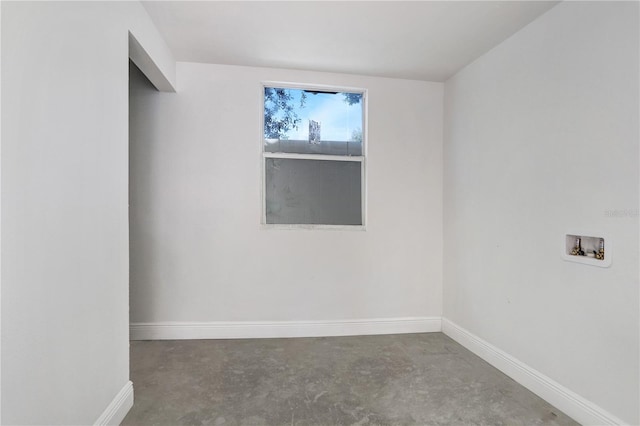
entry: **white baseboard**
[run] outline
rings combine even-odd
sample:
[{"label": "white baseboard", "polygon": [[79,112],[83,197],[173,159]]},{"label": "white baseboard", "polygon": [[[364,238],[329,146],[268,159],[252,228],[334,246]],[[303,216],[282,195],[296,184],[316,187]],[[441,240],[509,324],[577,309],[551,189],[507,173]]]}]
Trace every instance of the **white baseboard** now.
[{"label": "white baseboard", "polygon": [[442,318],[442,332],[471,351],[487,362],[565,413],[580,423],[586,425],[624,425],[624,422],[593,403],[587,400],[541,373],[461,327],[446,318]]},{"label": "white baseboard", "polygon": [[441,317],[410,317],[404,318],[323,321],[289,321],[267,322],[209,322],[205,323],[183,322],[135,323],[130,324],[130,340],[163,340],[186,339],[227,339],[250,338],[278,338],[365,335],[441,332]]},{"label": "white baseboard", "polygon": [[133,405],[134,399],[133,385],[131,381],[128,381],[115,397],[95,423],[94,426],[115,425],[119,425],[123,420]]}]

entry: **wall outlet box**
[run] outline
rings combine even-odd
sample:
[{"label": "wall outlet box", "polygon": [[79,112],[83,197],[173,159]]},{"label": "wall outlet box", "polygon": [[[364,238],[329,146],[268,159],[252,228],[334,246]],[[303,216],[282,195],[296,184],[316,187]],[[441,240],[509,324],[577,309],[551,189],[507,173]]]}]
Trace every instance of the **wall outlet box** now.
[{"label": "wall outlet box", "polygon": [[[611,239],[601,233],[581,233],[571,232],[564,235],[562,241],[562,258],[567,261],[602,267],[607,267],[611,266],[613,253]],[[601,245],[604,249],[604,258],[600,259],[597,254],[600,252]],[[574,250],[579,243],[583,255],[574,253],[578,250]]]}]

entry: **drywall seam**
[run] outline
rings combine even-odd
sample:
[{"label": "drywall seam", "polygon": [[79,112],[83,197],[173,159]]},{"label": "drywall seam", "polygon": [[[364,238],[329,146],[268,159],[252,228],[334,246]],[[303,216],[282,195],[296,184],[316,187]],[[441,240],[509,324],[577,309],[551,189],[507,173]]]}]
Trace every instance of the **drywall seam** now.
[{"label": "drywall seam", "polygon": [[524,363],[449,320],[442,317],[442,332],[522,385],[582,424],[587,425],[621,425],[626,423],[600,407],[584,398]]},{"label": "drywall seam", "polygon": [[441,317],[407,317],[398,318],[324,321],[226,322],[174,322],[132,323],[130,327],[130,340],[201,339],[271,338],[308,337],[393,334],[436,332],[441,331]]}]

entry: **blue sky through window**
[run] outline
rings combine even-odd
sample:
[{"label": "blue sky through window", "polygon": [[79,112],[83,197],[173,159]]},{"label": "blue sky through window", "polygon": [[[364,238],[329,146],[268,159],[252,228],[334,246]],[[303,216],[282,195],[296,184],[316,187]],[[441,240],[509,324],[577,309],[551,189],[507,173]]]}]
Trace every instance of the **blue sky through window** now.
[{"label": "blue sky through window", "polygon": [[[309,140],[309,121],[313,120],[321,123],[321,141],[352,141],[357,139],[359,135],[361,141],[363,117],[362,94],[356,94],[354,98],[360,101],[351,105],[345,100],[345,93],[316,93],[306,92],[301,89],[285,89],[292,99],[287,103],[292,107],[292,111],[300,120],[297,129],[292,128],[284,132],[281,139],[298,140]],[[273,116],[280,117],[284,115],[282,110],[278,110]],[[304,105],[301,107],[301,98],[305,97]]]}]

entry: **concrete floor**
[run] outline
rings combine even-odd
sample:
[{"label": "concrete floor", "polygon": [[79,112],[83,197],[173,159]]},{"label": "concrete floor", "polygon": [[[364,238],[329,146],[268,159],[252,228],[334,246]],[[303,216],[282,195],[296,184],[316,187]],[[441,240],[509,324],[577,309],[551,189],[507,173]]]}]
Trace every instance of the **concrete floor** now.
[{"label": "concrete floor", "polygon": [[396,335],[283,339],[150,341],[131,342],[131,374],[135,392],[135,403],[122,425],[417,425],[565,425],[577,423],[441,333]]}]

